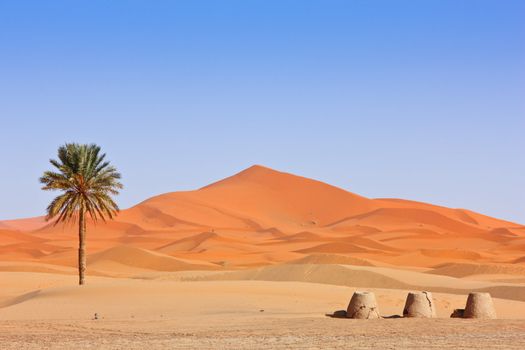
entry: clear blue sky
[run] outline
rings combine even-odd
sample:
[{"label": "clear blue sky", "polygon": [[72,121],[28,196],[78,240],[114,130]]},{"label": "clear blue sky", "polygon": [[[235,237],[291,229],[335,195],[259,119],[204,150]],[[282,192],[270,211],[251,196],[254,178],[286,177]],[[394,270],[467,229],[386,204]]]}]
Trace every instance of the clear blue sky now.
[{"label": "clear blue sky", "polygon": [[122,173],[126,188],[119,200],[124,208],[158,193],[197,188],[256,163],[328,182],[368,197],[398,197],[475,210],[490,215],[525,223],[525,1],[442,0],[408,1],[343,0],[135,1],[48,1],[1,0],[0,5],[0,219],[42,215],[52,194],[41,192],[38,180],[59,145],[67,141],[99,143]]}]

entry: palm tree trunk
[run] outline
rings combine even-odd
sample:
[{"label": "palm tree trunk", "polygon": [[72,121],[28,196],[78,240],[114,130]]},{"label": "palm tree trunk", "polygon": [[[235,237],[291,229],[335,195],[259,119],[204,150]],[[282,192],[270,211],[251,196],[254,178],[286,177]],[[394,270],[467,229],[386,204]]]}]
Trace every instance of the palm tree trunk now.
[{"label": "palm tree trunk", "polygon": [[85,222],[85,214],[84,210],[79,210],[79,238],[78,261],[79,285],[84,285],[84,278],[86,267],[85,244],[86,225]]}]

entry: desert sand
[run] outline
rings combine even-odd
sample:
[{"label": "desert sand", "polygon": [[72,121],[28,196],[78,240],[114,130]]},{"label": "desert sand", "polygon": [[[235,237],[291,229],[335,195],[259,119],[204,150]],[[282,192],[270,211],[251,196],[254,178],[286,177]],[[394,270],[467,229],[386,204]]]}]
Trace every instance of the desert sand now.
[{"label": "desert sand", "polygon": [[[347,348],[351,345],[357,348],[525,348],[525,226],[461,209],[454,209],[400,199],[369,199],[317,181],[258,166],[254,166],[233,176],[194,191],[166,193],[149,199],[121,212],[115,221],[88,226],[88,277],[86,286],[77,287],[76,266],[77,231],[75,226],[49,224],[41,217],[0,222],[0,349],[143,348],[146,341],[153,348]],[[328,317],[336,311],[345,310],[355,290],[374,291],[383,320],[353,320]],[[488,292],[492,295],[498,320],[449,319],[453,309],[464,308],[468,292]],[[432,291],[438,316],[434,319],[401,319],[408,291]]]}]

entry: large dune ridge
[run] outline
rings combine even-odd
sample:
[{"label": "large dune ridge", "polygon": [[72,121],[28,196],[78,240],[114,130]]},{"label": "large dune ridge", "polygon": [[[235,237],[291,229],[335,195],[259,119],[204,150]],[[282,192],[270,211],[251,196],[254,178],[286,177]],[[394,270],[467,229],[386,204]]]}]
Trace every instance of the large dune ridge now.
[{"label": "large dune ridge", "polygon": [[[313,254],[337,254],[403,266],[431,267],[439,264],[468,262],[521,264],[524,256],[525,229],[523,225],[493,218],[464,209],[454,209],[413,201],[397,199],[369,199],[321,182],[259,166],[253,166],[235,175],[194,191],[174,192],[153,197],[121,212],[115,221],[88,225],[88,246],[90,255],[113,247],[126,245],[181,258],[234,267],[259,266],[279,263]],[[72,225],[46,223],[43,217],[0,222],[0,258],[4,255],[10,260],[38,261],[44,257],[49,261],[53,261],[53,255],[76,250],[76,227]]]},{"label": "large dune ridge", "polygon": [[[345,307],[355,289],[373,290],[377,293],[383,315],[401,314],[406,292],[414,290],[429,290],[435,294],[439,317],[448,317],[454,309],[464,307],[466,295],[473,290],[492,294],[500,318],[525,319],[525,226],[462,209],[455,209],[402,199],[370,199],[321,182],[259,166],[253,166],[237,174],[194,191],[174,192],[158,195],[122,211],[113,222],[88,223],[87,239],[88,261],[88,286],[76,288],[78,232],[74,224],[56,224],[41,217],[0,222],[0,321],[31,320],[88,320],[96,311],[113,322],[137,317],[144,321],[173,322],[199,328],[201,324],[213,324],[230,329],[260,317],[270,328],[284,319],[319,317]],[[132,325],[126,321],[115,326],[120,330]]]}]

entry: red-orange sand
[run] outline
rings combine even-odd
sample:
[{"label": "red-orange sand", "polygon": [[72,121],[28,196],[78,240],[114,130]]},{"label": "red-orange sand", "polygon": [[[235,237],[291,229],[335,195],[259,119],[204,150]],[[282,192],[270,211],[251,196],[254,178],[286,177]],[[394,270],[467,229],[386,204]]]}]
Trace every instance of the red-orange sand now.
[{"label": "red-orange sand", "polygon": [[[70,225],[53,226],[41,217],[0,222],[0,349],[49,348],[143,348],[146,342],[150,348],[291,348],[347,348],[351,345],[362,348],[490,347],[525,348],[525,226],[461,209],[454,209],[400,199],[369,199],[320,182],[255,165],[231,177],[194,191],[168,193],[154,197],[121,212],[115,221],[88,226],[88,286],[76,287],[77,228]],[[356,288],[376,291],[382,315],[401,314],[405,296],[408,290],[428,290],[433,292],[440,320],[417,320],[389,319],[357,322],[326,317],[326,313],[344,309]],[[453,308],[463,308],[468,291],[489,291],[494,298],[499,320],[490,321],[448,320]]]}]

